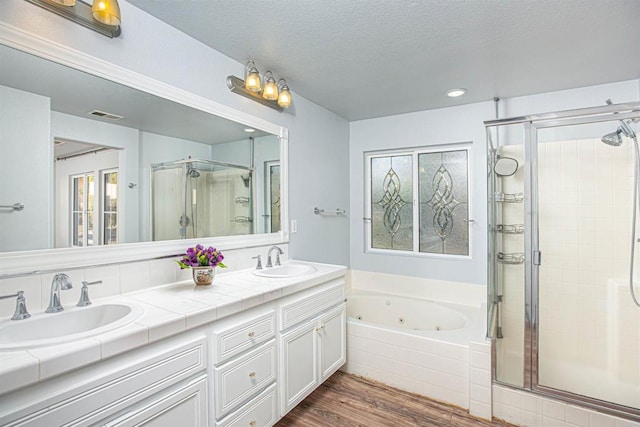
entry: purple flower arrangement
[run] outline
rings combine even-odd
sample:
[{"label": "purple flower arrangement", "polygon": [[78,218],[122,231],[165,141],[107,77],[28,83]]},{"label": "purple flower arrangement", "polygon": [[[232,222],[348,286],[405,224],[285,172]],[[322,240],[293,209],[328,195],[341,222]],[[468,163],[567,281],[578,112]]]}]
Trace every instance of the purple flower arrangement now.
[{"label": "purple flower arrangement", "polygon": [[185,254],[181,260],[176,261],[180,266],[182,270],[191,267],[208,266],[226,268],[226,266],[222,262],[224,257],[220,251],[212,247],[205,248],[199,244],[194,247],[188,248]]}]

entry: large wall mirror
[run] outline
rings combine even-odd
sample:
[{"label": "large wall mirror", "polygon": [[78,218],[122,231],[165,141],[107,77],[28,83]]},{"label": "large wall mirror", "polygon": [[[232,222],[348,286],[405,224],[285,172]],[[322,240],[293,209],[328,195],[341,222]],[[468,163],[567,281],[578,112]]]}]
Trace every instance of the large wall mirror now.
[{"label": "large wall mirror", "polygon": [[286,216],[286,196],[281,178],[286,167],[286,130],[277,126],[256,126],[250,120],[242,123],[215,115],[205,109],[197,108],[84,72],[5,45],[0,45],[0,222],[0,253],[119,245],[131,243],[242,236],[272,236],[280,242],[284,239],[283,220]]}]

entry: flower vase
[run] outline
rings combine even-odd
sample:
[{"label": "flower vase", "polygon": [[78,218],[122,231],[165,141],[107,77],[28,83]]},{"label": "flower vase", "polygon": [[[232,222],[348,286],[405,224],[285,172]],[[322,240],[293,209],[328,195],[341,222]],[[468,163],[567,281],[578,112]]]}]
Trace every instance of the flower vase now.
[{"label": "flower vase", "polygon": [[191,267],[192,271],[192,275],[194,283],[198,286],[206,286],[211,285],[214,279],[215,275],[215,267],[211,266],[199,266],[195,267]]}]

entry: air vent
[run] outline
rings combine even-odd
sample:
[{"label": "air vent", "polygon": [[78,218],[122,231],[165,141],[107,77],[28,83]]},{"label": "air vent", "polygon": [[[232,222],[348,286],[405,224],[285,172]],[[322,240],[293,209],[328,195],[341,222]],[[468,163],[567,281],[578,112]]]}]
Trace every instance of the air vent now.
[{"label": "air vent", "polygon": [[115,121],[123,119],[125,117],[118,115],[98,110],[93,110],[88,113],[89,115],[93,115],[99,117]]}]

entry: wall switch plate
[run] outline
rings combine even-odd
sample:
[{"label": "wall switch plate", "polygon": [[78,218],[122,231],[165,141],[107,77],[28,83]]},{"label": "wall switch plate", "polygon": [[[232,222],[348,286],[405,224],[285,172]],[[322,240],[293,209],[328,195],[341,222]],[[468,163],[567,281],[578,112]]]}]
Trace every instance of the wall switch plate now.
[{"label": "wall switch plate", "polygon": [[296,233],[297,231],[297,220],[291,220],[291,233]]}]

